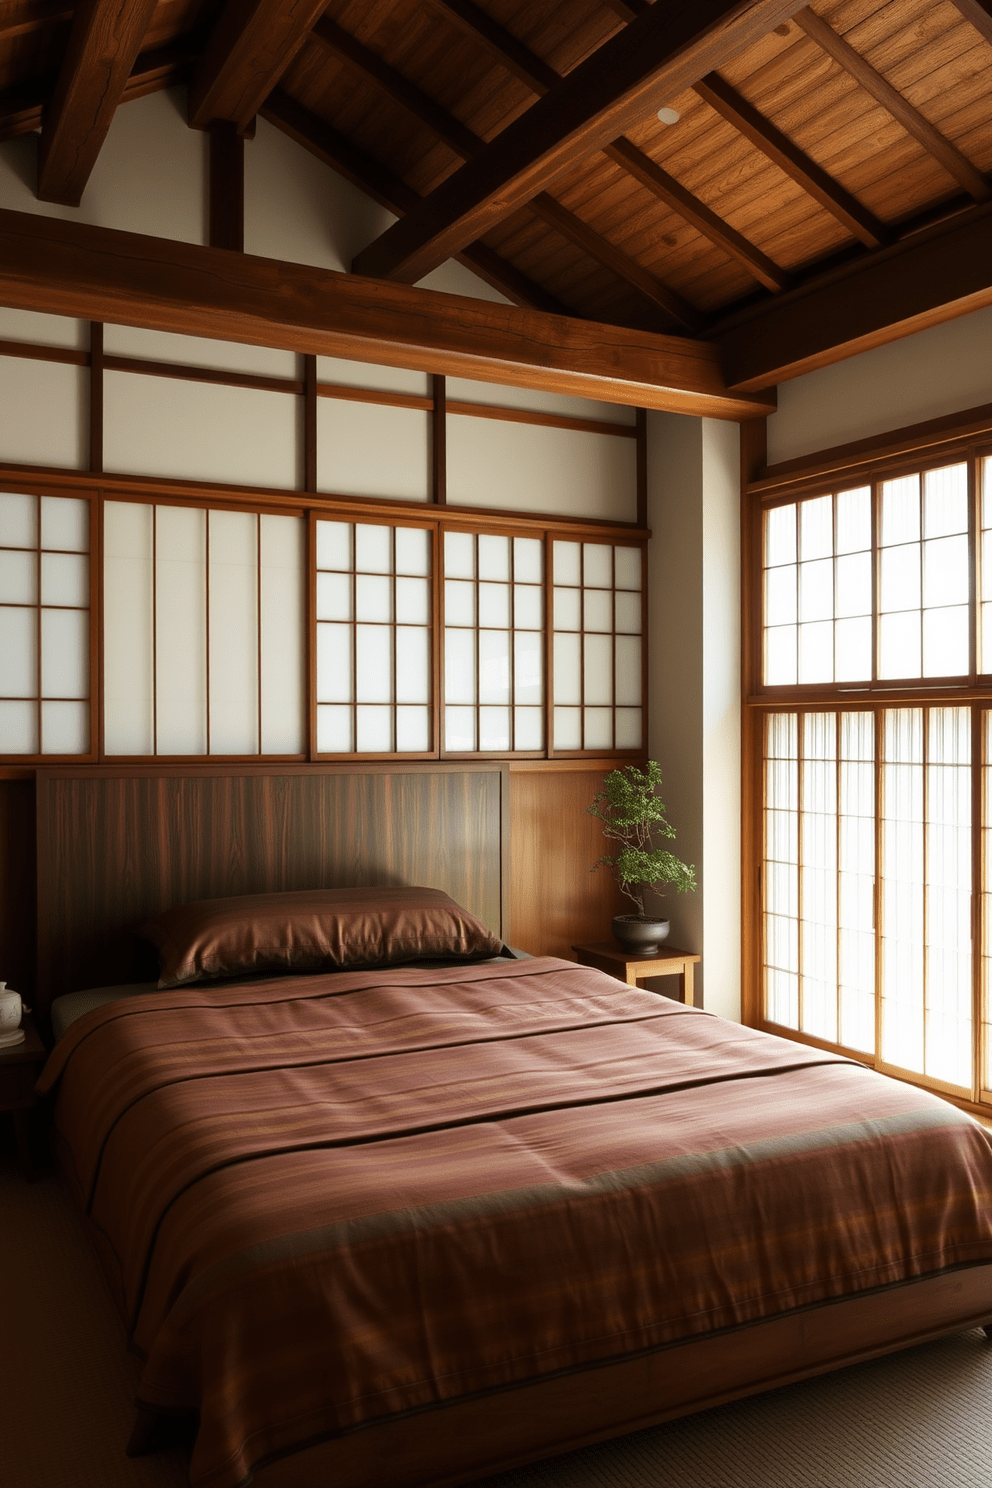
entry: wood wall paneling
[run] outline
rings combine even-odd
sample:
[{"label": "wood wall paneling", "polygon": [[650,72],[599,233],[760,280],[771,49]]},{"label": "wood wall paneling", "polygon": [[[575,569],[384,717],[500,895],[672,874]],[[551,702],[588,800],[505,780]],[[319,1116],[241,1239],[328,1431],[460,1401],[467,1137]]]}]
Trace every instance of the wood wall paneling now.
[{"label": "wood wall paneling", "polygon": [[606,869],[591,870],[594,863],[608,848],[597,820],[586,811],[603,782],[603,769],[539,768],[511,764],[509,774],[510,822],[510,866],[508,938],[512,944],[533,954],[555,955],[574,960],[572,944],[609,939],[611,917],[630,908]]},{"label": "wood wall paneling", "polygon": [[35,784],[31,779],[0,779],[0,977],[32,1003],[35,991]]},{"label": "wood wall paneling", "polygon": [[[451,770],[201,774],[38,773],[38,1000],[44,1011],[53,997],[77,988],[129,981],[133,975],[134,931],[148,917],[180,902],[235,894],[370,884],[421,884],[441,888],[500,934],[502,923],[502,773],[498,763],[491,768]],[[25,810],[18,797],[10,812]]]}]

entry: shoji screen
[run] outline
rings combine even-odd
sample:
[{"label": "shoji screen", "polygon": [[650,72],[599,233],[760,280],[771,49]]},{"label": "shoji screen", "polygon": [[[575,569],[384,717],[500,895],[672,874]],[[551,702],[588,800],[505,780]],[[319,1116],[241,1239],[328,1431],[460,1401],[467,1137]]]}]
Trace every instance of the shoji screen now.
[{"label": "shoji screen", "polygon": [[90,752],[89,577],[89,502],[78,498],[0,493],[0,755],[76,755]]},{"label": "shoji screen", "polygon": [[206,755],[299,754],[305,752],[304,619],[305,525],[303,517],[107,501],[104,520],[105,748],[107,755]]},{"label": "shoji screen", "polygon": [[315,522],[317,639],[316,643],[317,747],[319,753],[428,753],[432,748],[432,652],[431,533],[427,528],[319,520]]},{"label": "shoji screen", "polygon": [[536,751],[544,749],[544,543],[541,539],[446,530],[444,537],[444,650],[445,657],[444,710],[444,748],[449,752],[489,752]]},{"label": "shoji screen", "polygon": [[555,751],[640,748],[643,740],[643,650],[642,550],[638,547],[566,541],[553,542],[553,740]]}]

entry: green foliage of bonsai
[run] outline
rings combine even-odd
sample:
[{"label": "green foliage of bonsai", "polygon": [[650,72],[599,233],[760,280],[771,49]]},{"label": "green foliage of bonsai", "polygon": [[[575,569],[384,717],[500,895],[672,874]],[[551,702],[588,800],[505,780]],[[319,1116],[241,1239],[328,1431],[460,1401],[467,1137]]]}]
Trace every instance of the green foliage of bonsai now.
[{"label": "green foliage of bonsai", "polygon": [[605,837],[622,844],[615,855],[604,855],[597,860],[591,871],[603,865],[610,869],[622,892],[635,903],[639,914],[644,914],[643,887],[671,883],[679,893],[696,889],[695,868],[685,864],[668,850],[651,847],[652,835],[675,838],[675,830],[665,815],[666,808],[658,793],[661,783],[661,770],[658,762],[651,760],[644,771],[634,766],[627,766],[608,773],[588,812],[601,819]]}]

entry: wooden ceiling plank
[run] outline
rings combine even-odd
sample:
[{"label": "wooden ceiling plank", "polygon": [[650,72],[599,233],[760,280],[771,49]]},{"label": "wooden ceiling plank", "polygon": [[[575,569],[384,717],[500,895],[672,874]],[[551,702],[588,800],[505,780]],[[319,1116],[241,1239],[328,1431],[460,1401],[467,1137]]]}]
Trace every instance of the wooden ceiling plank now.
[{"label": "wooden ceiling plank", "polygon": [[229,0],[213,30],[199,62],[189,89],[188,116],[191,126],[205,129],[215,118],[234,122],[243,133],[306,41],[313,25],[324,9],[328,0],[249,0]]},{"label": "wooden ceiling plank", "polygon": [[15,3],[8,6],[0,21],[0,41],[6,41],[50,27],[58,23],[72,20],[74,7],[63,0],[45,0],[40,4],[36,1],[29,5]]},{"label": "wooden ceiling plank", "polygon": [[51,100],[44,110],[39,155],[37,195],[39,199],[77,207],[125,89],[155,9],[156,0],[87,0],[77,6],[66,53]]},{"label": "wooden ceiling plank", "polygon": [[[622,135],[605,148],[604,153],[627,174],[661,200],[711,242],[740,262],[766,287],[781,291],[790,281],[790,276],[660,167],[652,158]],[[461,30],[484,44],[495,59],[541,96],[561,81],[561,75],[478,8],[471,0],[430,0],[437,10],[459,25]]]},{"label": "wooden ceiling plank", "polygon": [[708,343],[564,317],[340,273],[31,214],[0,210],[0,305],[315,354],[321,354],[517,386],[546,389],[617,403],[732,419],[760,416],[775,408],[775,395],[727,394],[717,349]]},{"label": "wooden ceiling plank", "polygon": [[808,6],[795,13],[795,23],[888,111],[976,201],[986,201],[992,196],[992,190],[982,173],[905,98],[853,47]]},{"label": "wooden ceiling plank", "polygon": [[440,185],[418,208],[369,245],[356,260],[356,272],[413,282],[552,184],[577,163],[644,119],[662,103],[680,93],[792,14],[796,0],[670,0],[653,6],[611,38],[488,144],[486,150]]},{"label": "wooden ceiling plank", "polygon": [[[276,89],[261,110],[262,116],[382,205],[400,216],[421,201],[419,194],[398,176],[349,141],[344,136],[281,89]],[[462,263],[517,305],[560,315],[578,314],[484,243],[467,245],[458,258]]]},{"label": "wooden ceiling plank", "polygon": [[718,113],[731,124],[867,246],[877,248],[889,241],[889,230],[874,215],[818,165],[718,74],[713,72],[695,84],[694,91]]},{"label": "wooden ceiling plank", "polygon": [[604,149],[604,153],[704,236],[740,262],[767,288],[780,291],[790,285],[791,276],[692,194],[683,187],[648,155],[623,136]]},{"label": "wooden ceiling plank", "polygon": [[919,232],[848,267],[826,275],[737,320],[720,338],[729,385],[752,390],[769,386],[992,304],[992,206],[974,207],[950,221]]},{"label": "wooden ceiling plank", "polygon": [[962,15],[986,41],[992,44],[992,0],[952,0],[956,7]]},{"label": "wooden ceiling plank", "polygon": [[[345,63],[361,71],[365,77],[413,117],[427,125],[462,159],[471,159],[486,150],[486,142],[348,32],[325,16],[313,28],[313,37]],[[525,204],[530,211],[632,287],[653,305],[662,309],[686,329],[696,332],[702,328],[702,318],[693,306],[608,239],[545,192]]]}]

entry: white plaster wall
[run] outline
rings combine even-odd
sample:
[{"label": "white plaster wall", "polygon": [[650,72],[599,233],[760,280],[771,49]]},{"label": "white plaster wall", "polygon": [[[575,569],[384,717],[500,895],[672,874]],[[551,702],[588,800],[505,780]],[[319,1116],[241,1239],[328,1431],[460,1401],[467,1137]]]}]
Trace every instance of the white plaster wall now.
[{"label": "white plaster wall", "polygon": [[992,402],[992,308],[986,308],[781,384],[778,390],[778,411],[768,419],[768,462],[773,464]]},{"label": "white plaster wall", "polygon": [[707,1008],[728,1018],[740,1018],[740,913],[739,436],[736,424],[652,412],[648,418],[648,519],[654,535],[649,546],[650,755],[662,765],[664,799],[677,834],[671,848],[684,860],[696,866],[698,888],[696,894],[667,894],[663,909],[672,921],[671,941],[702,953],[700,973]]},{"label": "white plaster wall", "polygon": [[172,88],[130,102],[118,108],[78,209],[40,201],[36,198],[38,133],[0,143],[0,207],[89,223],[105,227],[201,244],[207,243],[207,135],[187,128],[185,113],[185,90]]},{"label": "white plaster wall", "polygon": [[634,439],[454,414],[447,421],[447,497],[450,504],[573,515],[585,518],[630,521],[636,520],[636,448]]},{"label": "white plaster wall", "polygon": [[636,409],[622,404],[612,404],[556,393],[541,389],[527,389],[482,382],[450,376],[446,381],[446,397],[452,401],[462,401],[489,406],[538,411],[577,418],[595,419],[632,426],[636,421]]},{"label": "white plaster wall", "polygon": [[84,368],[0,355],[0,462],[72,469],[88,468],[88,374]]},{"label": "white plaster wall", "polygon": [[298,429],[302,401],[292,395],[119,372],[107,372],[105,380],[104,462],[106,470],[129,474],[294,489],[298,478]]},{"label": "white plaster wall", "polygon": [[89,323],[73,319],[31,311],[12,309],[0,306],[0,339],[43,346],[81,350],[89,350]]},{"label": "white plaster wall", "polygon": [[104,350],[108,354],[139,358],[177,365],[198,366],[211,369],[293,379],[302,377],[301,357],[291,351],[261,347],[107,323],[105,327]]}]

